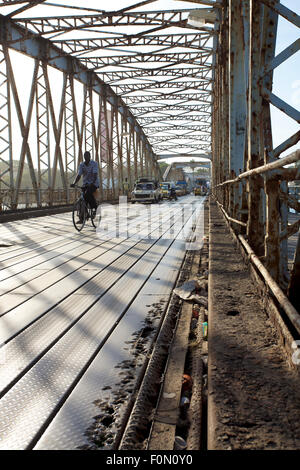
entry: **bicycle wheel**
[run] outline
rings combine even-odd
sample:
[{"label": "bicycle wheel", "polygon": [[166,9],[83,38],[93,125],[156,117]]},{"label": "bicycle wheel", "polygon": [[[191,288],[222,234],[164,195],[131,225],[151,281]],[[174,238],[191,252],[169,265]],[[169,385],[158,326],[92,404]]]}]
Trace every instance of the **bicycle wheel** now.
[{"label": "bicycle wheel", "polygon": [[81,231],[83,228],[85,224],[86,220],[86,206],[84,201],[80,198],[74,203],[72,215],[73,224],[75,228],[77,231]]},{"label": "bicycle wheel", "polygon": [[95,228],[99,225],[101,218],[101,209],[99,205],[97,208],[97,211],[95,217],[92,217],[92,213],[93,213],[92,209],[90,209],[91,222],[94,228]]}]

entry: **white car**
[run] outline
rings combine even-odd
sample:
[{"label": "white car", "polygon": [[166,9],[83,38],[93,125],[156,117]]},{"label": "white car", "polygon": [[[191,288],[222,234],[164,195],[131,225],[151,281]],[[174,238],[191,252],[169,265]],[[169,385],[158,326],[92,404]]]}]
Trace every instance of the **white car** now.
[{"label": "white car", "polygon": [[139,202],[143,202],[158,203],[161,198],[161,194],[160,189],[156,187],[155,183],[149,182],[142,182],[136,184],[131,194],[131,203]]}]

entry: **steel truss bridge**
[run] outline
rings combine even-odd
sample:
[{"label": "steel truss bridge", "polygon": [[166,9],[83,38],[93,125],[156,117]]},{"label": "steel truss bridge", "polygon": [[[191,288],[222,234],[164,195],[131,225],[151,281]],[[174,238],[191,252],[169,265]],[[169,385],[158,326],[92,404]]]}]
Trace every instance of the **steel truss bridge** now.
[{"label": "steel truss bridge", "polygon": [[[300,17],[277,0],[198,0],[185,2],[145,0],[134,4],[127,0],[115,2],[117,9],[97,9],[97,2],[74,1],[71,6],[62,2],[3,0],[0,4],[0,194],[2,211],[21,208],[28,203],[40,207],[72,203],[75,193],[69,188],[85,150],[90,150],[94,159],[99,163],[101,200],[116,199],[121,192],[124,178],[132,185],[137,176],[143,174],[161,176],[157,160],[167,156],[211,159],[212,177],[212,192],[232,227],[248,246],[250,253],[257,257],[280,287],[295,303],[300,267],[299,240],[290,276],[288,268],[288,238],[298,232],[300,221],[288,224],[289,207],[299,212],[299,200],[288,191],[288,183],[299,179],[299,149],[281,159],[282,154],[299,143],[300,131],[296,132],[274,149],[273,145],[270,106],[276,107],[296,123],[300,123],[300,112],[272,92],[273,72],[299,51],[300,38],[275,56],[278,19],[283,18],[299,29]],[[22,84],[22,74],[30,77],[29,86]]]}]

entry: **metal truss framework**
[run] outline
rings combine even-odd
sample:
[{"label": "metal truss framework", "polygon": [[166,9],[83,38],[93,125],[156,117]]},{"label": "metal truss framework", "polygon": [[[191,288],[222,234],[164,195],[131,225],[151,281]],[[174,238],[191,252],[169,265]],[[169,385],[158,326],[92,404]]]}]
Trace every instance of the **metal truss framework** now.
[{"label": "metal truss framework", "polygon": [[[189,24],[188,18],[191,9],[201,11],[204,16],[218,6],[214,1],[204,1],[185,9],[166,9],[160,0],[146,0],[133,4],[125,0],[114,3],[123,6],[115,11],[98,10],[96,2],[90,2],[89,8],[82,0],[73,1],[72,8],[62,2],[5,0],[0,3],[1,35],[0,39],[1,81],[1,163],[0,185],[3,207],[16,208],[25,203],[24,196],[25,173],[30,175],[30,185],[33,202],[39,206],[71,201],[74,194],[69,188],[85,150],[91,150],[94,159],[99,162],[102,199],[116,197],[121,193],[125,177],[131,186],[140,173],[159,174],[158,158],[165,153],[196,155],[198,151],[211,152],[211,128],[213,41],[215,34],[214,24],[208,23],[199,28]],[[28,99],[27,109],[22,108],[11,55],[12,50],[21,52],[31,57],[35,64]],[[11,126],[11,113],[17,116],[21,144],[20,155],[15,154],[15,128]],[[62,73],[62,83],[55,86],[50,72],[53,67]],[[205,124],[197,126],[197,133],[191,121]],[[144,5],[151,8],[143,12]],[[59,95],[60,107],[56,104]]]},{"label": "metal truss framework", "polygon": [[[212,179],[213,193],[233,227],[263,261],[270,274],[294,303],[297,295],[295,286],[299,283],[300,250],[299,241],[291,276],[288,271],[287,252],[287,238],[299,229],[299,223],[288,225],[288,206],[299,211],[299,202],[288,193],[288,181],[299,178],[299,169],[283,168],[287,161],[278,157],[300,141],[300,131],[273,149],[270,107],[274,106],[299,123],[300,113],[272,92],[273,71],[299,50],[299,39],[275,57],[278,16],[300,28],[299,16],[281,4],[279,0],[190,0],[189,9],[166,9],[160,0],[146,0],[133,4],[128,0],[119,0],[116,11],[97,9],[97,2],[72,1],[72,7],[62,2],[3,0],[0,4],[0,194],[7,208],[17,208],[23,203],[24,173],[29,174],[34,200],[38,206],[72,201],[73,194],[68,188],[85,149],[91,150],[93,158],[99,162],[102,200],[118,197],[126,177],[131,186],[138,174],[159,174],[157,160],[163,156],[212,156]],[[22,107],[11,55],[12,50],[21,52],[32,58],[32,80],[27,92],[27,108]],[[55,86],[50,76],[52,68],[61,71],[62,81]],[[20,151],[16,157],[14,150],[14,136],[17,126],[21,140]],[[195,26],[189,19],[191,9],[202,21]],[[297,151],[287,163],[300,161]],[[276,169],[267,165],[277,163]]]},{"label": "metal truss framework", "polygon": [[[288,213],[289,207],[299,212],[300,208],[299,201],[288,192],[288,181],[299,180],[300,174],[300,150],[296,151],[286,158],[280,155],[300,141],[300,130],[273,149],[270,105],[274,106],[300,124],[300,112],[272,93],[273,71],[300,49],[300,39],[275,56],[275,51],[278,19],[280,15],[299,28],[300,24],[300,17],[276,0],[230,0],[223,3],[219,13],[220,28],[218,34],[214,88],[212,157],[213,173],[213,194],[250,256],[264,267],[277,285],[275,298],[279,299],[283,292],[287,293],[292,305],[284,301],[284,308],[295,328],[300,332],[299,316],[294,307],[300,311],[299,297],[296,286],[300,286],[300,248],[299,235],[293,266],[289,274],[287,241],[289,237],[299,231],[300,221],[288,225]],[[285,167],[290,163],[296,164],[296,168]]]}]

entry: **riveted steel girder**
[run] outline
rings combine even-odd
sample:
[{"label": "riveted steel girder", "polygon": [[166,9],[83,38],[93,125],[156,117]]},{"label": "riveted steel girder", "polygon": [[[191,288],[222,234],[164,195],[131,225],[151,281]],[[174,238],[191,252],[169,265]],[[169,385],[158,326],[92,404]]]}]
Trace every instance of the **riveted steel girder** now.
[{"label": "riveted steel girder", "polygon": [[[173,26],[174,27],[187,27],[190,29],[198,29],[188,24],[186,15],[189,14],[190,10],[166,10],[162,11],[155,11],[123,12],[124,13],[102,11],[100,14],[88,15],[73,15],[44,17],[18,18],[18,23],[23,25],[26,30],[33,31],[42,35],[47,35],[59,32],[67,32],[75,30],[81,30],[89,28],[99,28],[115,26],[159,26],[162,28]],[[211,28],[204,27],[201,29],[211,32]]]},{"label": "riveted steel girder", "polygon": [[197,33],[196,33],[150,35],[144,36],[131,34],[126,36],[125,34],[112,37],[91,38],[83,39],[55,40],[53,42],[67,52],[77,54],[100,50],[115,48],[116,46],[120,47],[141,46],[148,46],[148,45],[173,47],[178,46],[182,48],[196,49],[198,50],[205,47],[208,41],[213,33],[201,32]]},{"label": "riveted steel girder", "polygon": [[175,77],[179,78],[186,77],[190,77],[209,82],[213,81],[208,76],[210,73],[212,68],[211,65],[205,65],[200,68],[200,70],[198,66],[182,68],[178,67],[173,67],[168,69],[161,67],[150,69],[122,70],[116,70],[112,72],[106,71],[98,71],[97,73],[100,75],[104,75],[111,85],[120,80],[124,80],[129,79],[135,80],[143,78],[143,79],[148,78],[146,79],[152,80],[156,77]]},{"label": "riveted steel girder", "polygon": [[[288,184],[297,177],[300,160],[300,154],[298,150],[286,158],[280,155],[298,143],[300,139],[300,130],[273,149],[273,132],[270,107],[272,105],[299,124],[300,120],[299,111],[273,92],[273,72],[279,66],[283,69],[287,62],[300,48],[300,43],[298,39],[275,56],[278,16],[283,17],[295,26],[300,27],[300,16],[281,4],[279,0],[224,0],[219,11],[220,28],[215,40],[216,48],[213,89],[212,149],[213,191],[228,220],[241,239],[246,233],[248,242],[256,254],[260,257],[271,276],[290,297],[291,301],[298,305],[295,296],[295,286],[299,279],[299,242],[296,250],[292,269],[288,270],[288,237],[297,232],[299,223],[288,225],[289,207],[299,211],[299,207],[289,193]],[[298,166],[294,169],[284,167],[293,161]],[[273,172],[273,165],[281,169]]]}]

